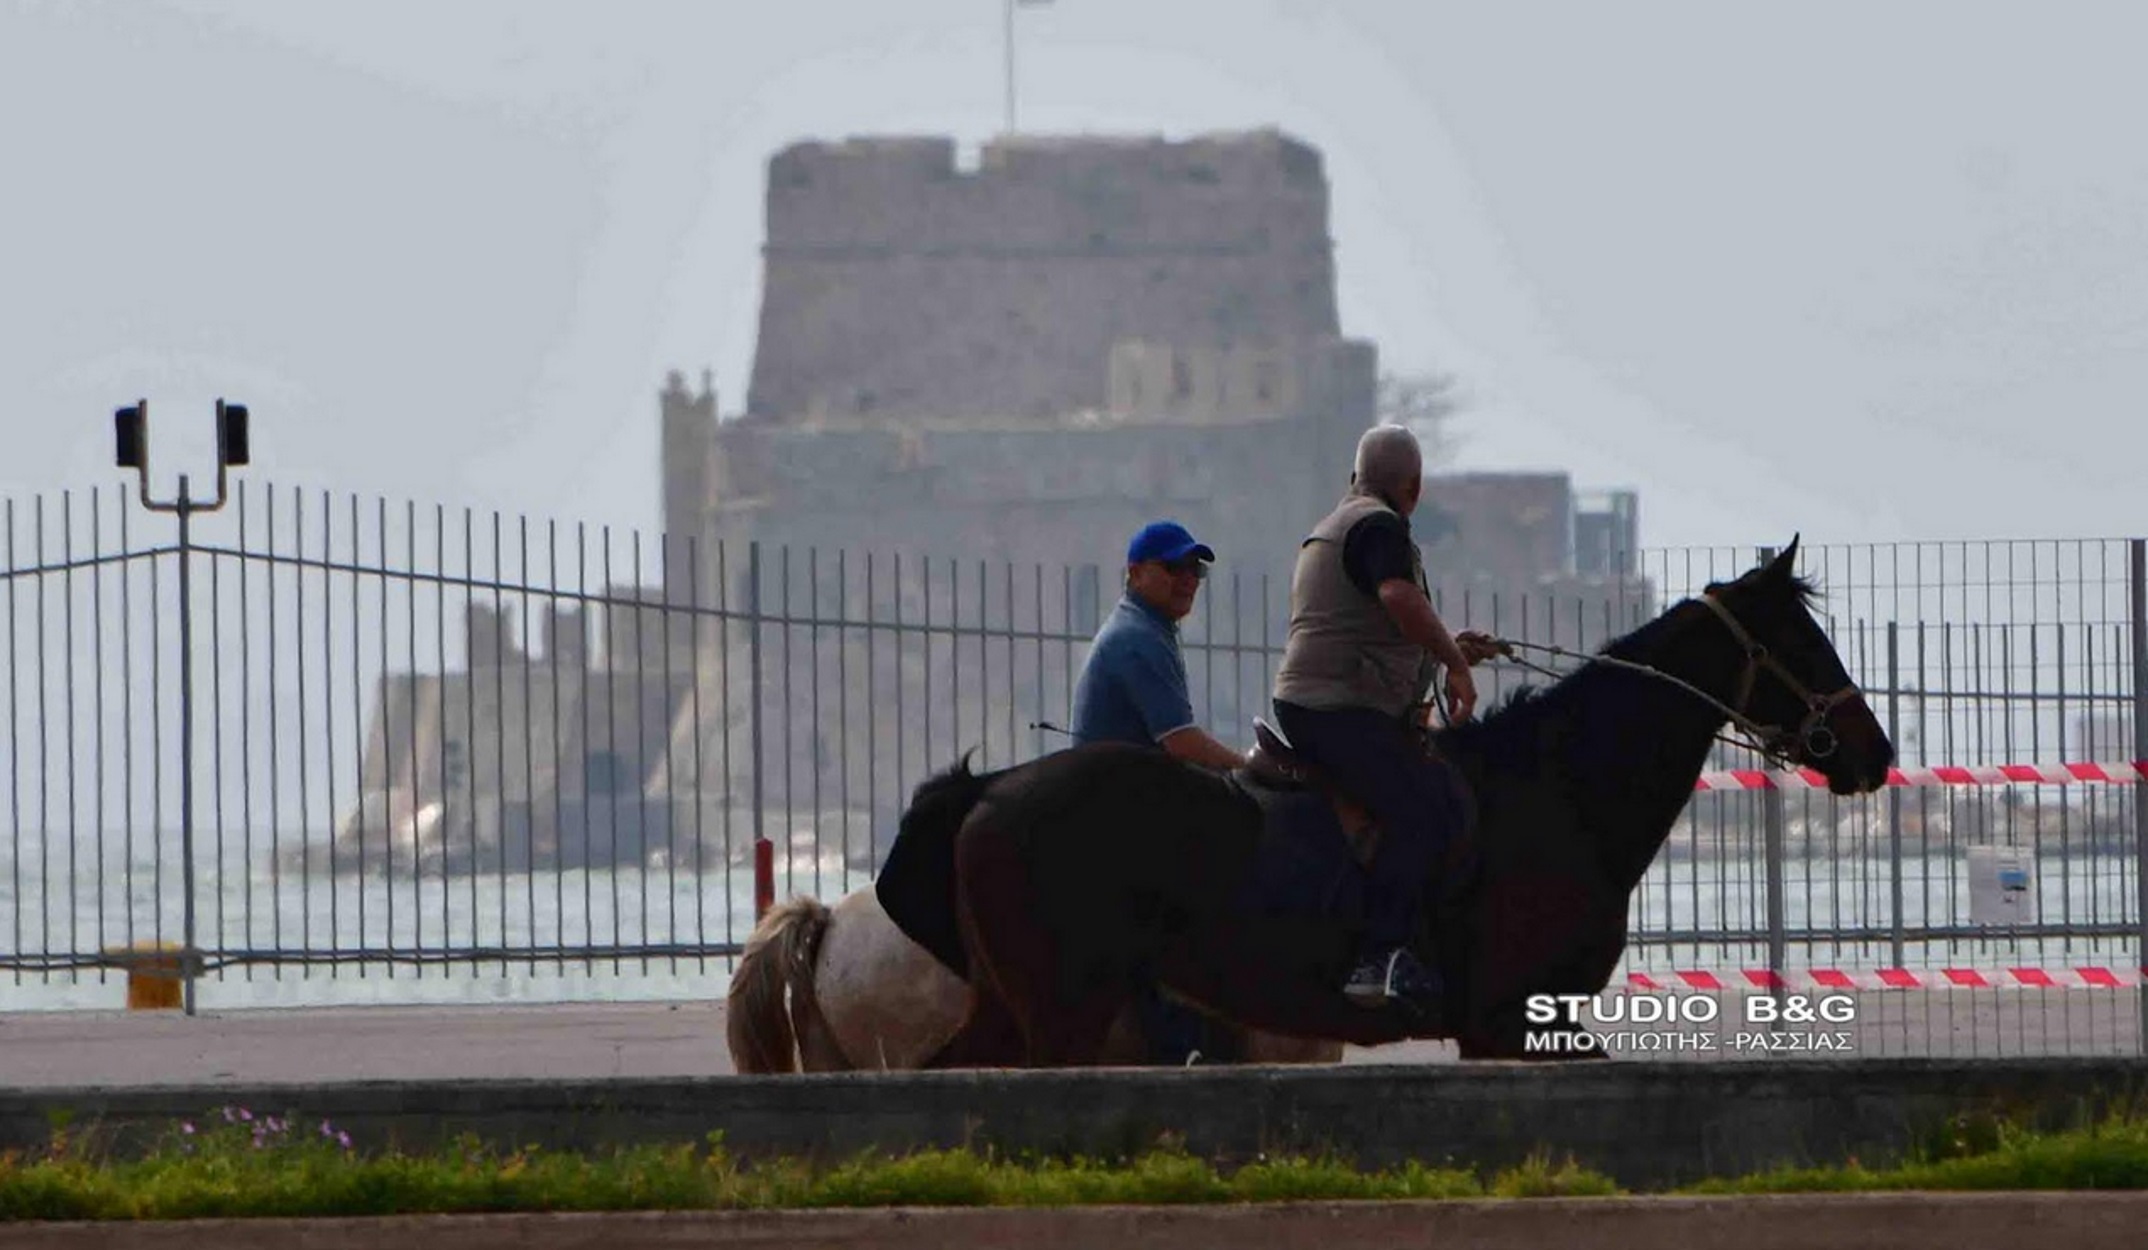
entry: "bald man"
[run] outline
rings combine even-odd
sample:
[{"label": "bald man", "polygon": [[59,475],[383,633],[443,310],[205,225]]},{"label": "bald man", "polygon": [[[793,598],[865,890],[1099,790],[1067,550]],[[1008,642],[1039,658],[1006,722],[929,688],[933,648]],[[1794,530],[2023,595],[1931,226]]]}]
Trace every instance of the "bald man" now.
[{"label": "bald man", "polygon": [[1467,805],[1458,775],[1424,748],[1425,694],[1442,665],[1450,721],[1468,720],[1478,697],[1469,668],[1492,652],[1488,638],[1466,633],[1459,645],[1434,610],[1408,521],[1423,493],[1421,455],[1415,435],[1401,426],[1369,429],[1358,444],[1350,492],[1301,544],[1292,581],[1289,632],[1273,695],[1279,725],[1293,746],[1371,810],[1383,831],[1369,872],[1366,926],[1359,960],[1342,989],[1352,1000],[1371,1007],[1402,999],[1425,1012],[1437,1011],[1441,980],[1410,951],[1423,900],[1433,893],[1432,875],[1463,820]]}]

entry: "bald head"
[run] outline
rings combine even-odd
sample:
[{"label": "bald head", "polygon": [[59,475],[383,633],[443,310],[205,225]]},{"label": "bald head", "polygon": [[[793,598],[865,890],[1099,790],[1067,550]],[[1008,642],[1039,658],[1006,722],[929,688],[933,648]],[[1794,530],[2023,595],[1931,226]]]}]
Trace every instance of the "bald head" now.
[{"label": "bald head", "polygon": [[1421,489],[1422,460],[1418,439],[1409,429],[1396,425],[1380,425],[1366,431],[1357,445],[1353,474],[1353,489],[1359,493],[1378,495],[1407,515],[1414,507]]}]

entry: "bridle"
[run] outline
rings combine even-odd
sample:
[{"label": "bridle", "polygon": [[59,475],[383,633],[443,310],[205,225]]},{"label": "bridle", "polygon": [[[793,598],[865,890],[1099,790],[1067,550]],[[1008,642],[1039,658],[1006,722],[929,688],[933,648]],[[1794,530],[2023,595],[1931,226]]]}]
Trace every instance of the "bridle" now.
[{"label": "bridle", "polygon": [[[1504,656],[1532,670],[1556,679],[1564,675],[1513,654],[1517,648],[1635,671],[1672,684],[1709,703],[1752,740],[1745,744],[1718,734],[1719,740],[1752,747],[1766,758],[1786,768],[1796,766],[1798,759],[1825,760],[1839,748],[1839,739],[1827,722],[1836,708],[1862,695],[1854,682],[1828,693],[1815,693],[1746,628],[1712,591],[1700,599],[1729,631],[1745,655],[1745,664],[1737,682],[1735,707],[1679,677],[1647,664],[1605,655],[1587,655],[1559,647],[1506,639],[1493,639]],[[1807,709],[1795,727],[1762,724],[1746,711],[1763,672],[1777,680]]]},{"label": "bridle", "polygon": [[[1736,710],[1731,713],[1731,720],[1755,739],[1764,755],[1787,763],[1795,760],[1794,749],[1801,747],[1806,759],[1823,760],[1832,756],[1839,747],[1839,738],[1827,723],[1835,708],[1862,695],[1854,681],[1826,694],[1815,694],[1763,644],[1759,642],[1711,592],[1701,599],[1719,618],[1745,652],[1746,662],[1739,680]],[[1763,726],[1752,720],[1744,713],[1762,671],[1774,675],[1807,710],[1794,730],[1779,726]]]}]

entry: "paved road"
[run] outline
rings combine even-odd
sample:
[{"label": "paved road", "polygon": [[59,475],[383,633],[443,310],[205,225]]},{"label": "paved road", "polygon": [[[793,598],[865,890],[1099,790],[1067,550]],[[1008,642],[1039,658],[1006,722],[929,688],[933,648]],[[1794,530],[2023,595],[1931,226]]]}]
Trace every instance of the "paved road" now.
[{"label": "paved road", "polygon": [[1008,1210],[926,1208],[850,1211],[629,1213],[366,1218],[201,1220],[115,1224],[26,1224],[10,1229],[9,1244],[27,1250],[254,1250],[301,1244],[323,1250],[406,1244],[472,1250],[611,1246],[935,1248],[951,1245],[1049,1250],[1206,1250],[1258,1245],[1354,1250],[1360,1247],[1437,1247],[1441,1250],[1502,1250],[1551,1246],[1580,1250],[1673,1245],[1688,1250],[1865,1250],[2012,1250],[2030,1241],[2085,1250],[2139,1246],[2148,1193],[1934,1194],[1919,1193],[1707,1198],[1663,1197],[1390,1203],[1377,1202]]},{"label": "paved road", "polygon": [[[686,1077],[729,1074],[721,1001],[462,1006],[380,1006],[207,1011],[191,1019],[176,1012],[79,1011],[0,1013],[0,1085],[13,1087],[191,1085],[397,1079]],[[1849,1027],[1850,1056],[2020,1056],[2137,1053],[2139,999],[2133,990],[1865,992]],[[1454,1048],[1442,1042],[1349,1050],[1348,1063],[1452,1062]],[[1742,1007],[1730,995],[1716,1024],[1681,1028],[1714,1030],[1724,1046],[1707,1054],[1650,1052],[1633,1058],[1768,1059],[1767,1055],[1726,1049]]]},{"label": "paved road", "polygon": [[[411,1007],[388,1006],[207,1012],[190,1019],[176,1012],[80,1012],[0,1013],[0,1085],[18,1087],[242,1084],[394,1079],[660,1077],[722,1075],[733,1071],[724,1041],[725,1007],[720,1003],[610,1003],[521,1006]],[[1426,1061],[1452,1057],[1452,1047],[1428,1043],[1352,1053],[1355,1062]]]}]

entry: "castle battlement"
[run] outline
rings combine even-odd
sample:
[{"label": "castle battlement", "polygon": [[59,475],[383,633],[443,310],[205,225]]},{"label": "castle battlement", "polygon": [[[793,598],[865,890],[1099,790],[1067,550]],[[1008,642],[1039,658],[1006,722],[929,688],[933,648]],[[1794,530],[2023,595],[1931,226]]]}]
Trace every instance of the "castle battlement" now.
[{"label": "castle battlement", "polygon": [[1013,415],[1038,420],[1108,407],[1113,350],[1121,342],[1142,341],[1194,348],[1286,344],[1338,337],[1326,184],[1318,151],[1272,130],[1183,140],[1011,137],[984,145],[976,170],[960,171],[951,139],[891,138],[793,145],[770,160],[761,327],[746,407],[755,419],[789,422],[836,415],[907,417]]}]

